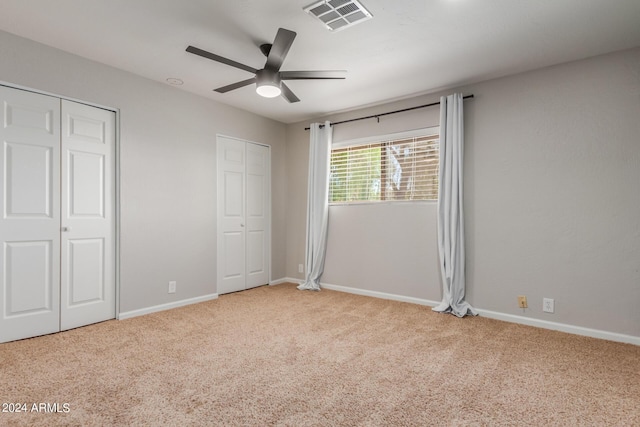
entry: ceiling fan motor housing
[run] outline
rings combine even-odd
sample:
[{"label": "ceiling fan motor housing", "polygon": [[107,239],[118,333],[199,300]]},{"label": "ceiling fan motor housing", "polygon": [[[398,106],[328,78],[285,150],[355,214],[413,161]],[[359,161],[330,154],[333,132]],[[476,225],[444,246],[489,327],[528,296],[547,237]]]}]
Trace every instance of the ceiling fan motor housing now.
[{"label": "ceiling fan motor housing", "polygon": [[281,95],[281,81],[279,73],[275,71],[268,69],[261,69],[256,72],[256,82],[257,92],[261,95],[267,97],[275,97]]}]

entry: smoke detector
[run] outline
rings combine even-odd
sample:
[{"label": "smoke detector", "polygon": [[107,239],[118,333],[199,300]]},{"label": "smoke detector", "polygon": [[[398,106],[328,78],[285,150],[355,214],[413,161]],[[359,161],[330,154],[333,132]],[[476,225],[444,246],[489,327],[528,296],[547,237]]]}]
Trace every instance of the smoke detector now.
[{"label": "smoke detector", "polygon": [[372,18],[372,14],[364,8],[361,3],[355,0],[320,0],[304,8],[304,11],[317,18],[331,31],[336,31],[344,29],[364,21]]}]

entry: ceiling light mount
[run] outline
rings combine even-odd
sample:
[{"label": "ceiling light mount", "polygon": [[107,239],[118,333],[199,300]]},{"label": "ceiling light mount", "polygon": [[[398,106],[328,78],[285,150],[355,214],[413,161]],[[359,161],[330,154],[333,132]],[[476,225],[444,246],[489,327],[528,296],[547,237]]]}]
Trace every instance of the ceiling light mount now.
[{"label": "ceiling light mount", "polygon": [[331,31],[338,31],[352,26],[374,17],[358,0],[320,0],[304,8],[304,11],[315,17],[321,21],[325,27]]},{"label": "ceiling light mount", "polygon": [[265,57],[268,57],[272,47],[272,44],[270,43],[260,44],[260,50]]},{"label": "ceiling light mount", "polygon": [[168,78],[166,79],[167,83],[168,83],[172,85],[179,86],[184,84],[183,80],[182,80],[178,78]]}]

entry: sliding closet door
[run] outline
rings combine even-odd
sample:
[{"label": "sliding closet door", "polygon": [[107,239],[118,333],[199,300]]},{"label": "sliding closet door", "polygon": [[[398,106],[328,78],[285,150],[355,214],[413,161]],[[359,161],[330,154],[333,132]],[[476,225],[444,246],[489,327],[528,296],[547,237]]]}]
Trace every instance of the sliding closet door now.
[{"label": "sliding closet door", "polygon": [[243,290],[269,283],[270,247],[269,227],[270,217],[270,162],[269,147],[240,140],[218,136],[217,141],[218,236],[217,241],[218,260],[217,265],[217,292],[221,294]]},{"label": "sliding closet door", "polygon": [[115,255],[114,243],[115,237],[114,180],[115,112],[62,100],[62,140],[61,245],[61,312],[60,321],[61,331],[114,318],[115,314],[115,277],[114,273]]},{"label": "sliding closet door", "polygon": [[60,132],[59,99],[0,86],[0,102],[2,110],[0,137],[2,148],[0,155],[0,243],[1,247],[0,272],[0,342],[55,332],[59,330],[60,248],[60,214],[59,197],[60,175],[59,162]]}]

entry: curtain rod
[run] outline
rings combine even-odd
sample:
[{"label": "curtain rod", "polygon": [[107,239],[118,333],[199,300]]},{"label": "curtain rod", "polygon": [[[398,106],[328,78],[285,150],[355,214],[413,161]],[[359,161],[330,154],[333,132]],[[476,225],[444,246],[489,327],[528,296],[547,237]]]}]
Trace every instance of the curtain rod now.
[{"label": "curtain rod", "polygon": [[[440,102],[436,102],[428,104],[421,105],[393,111],[389,112],[362,117],[330,123],[331,127],[340,124],[362,120],[373,118],[377,118],[379,121],[379,117],[413,110],[423,108],[440,105]],[[462,97],[465,99],[474,98],[473,94]],[[320,128],[322,128],[326,125],[320,125]],[[305,130],[311,130],[308,126]]]}]

